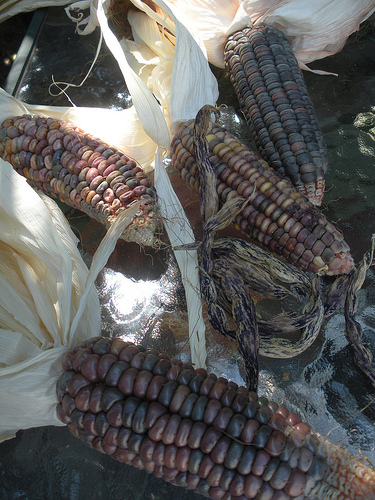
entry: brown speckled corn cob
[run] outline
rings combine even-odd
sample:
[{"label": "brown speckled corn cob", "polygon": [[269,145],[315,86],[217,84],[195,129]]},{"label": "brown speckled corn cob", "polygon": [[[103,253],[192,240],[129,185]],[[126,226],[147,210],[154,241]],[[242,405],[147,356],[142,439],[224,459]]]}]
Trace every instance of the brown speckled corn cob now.
[{"label": "brown speckled corn cob", "polygon": [[343,449],[331,444],[315,432],[294,413],[223,378],[175,360],[170,360],[152,350],[117,339],[97,338],[85,342],[66,354],[63,361],[64,372],[57,383],[58,415],[74,435],[91,447],[120,461],[142,469],[176,485],[191,489],[211,498],[227,500],[255,498],[259,500],[318,499],[373,499],[375,494],[375,472]]},{"label": "brown speckled corn cob", "polygon": [[323,138],[305,82],[289,41],[280,30],[260,23],[251,28],[247,28],[228,37],[225,48],[225,62],[240,103],[241,107],[260,155],[277,171],[288,178],[313,204],[320,205],[323,197],[324,189],[324,174],[327,168]]},{"label": "brown speckled corn cob", "polygon": [[[251,200],[234,221],[237,228],[243,231],[270,250],[282,255],[292,263],[303,269],[322,274],[340,274],[349,272],[353,266],[353,260],[342,234],[333,224],[329,223],[319,209],[313,205],[288,181],[267,165],[263,159],[249,149],[234,136],[223,128],[213,124],[212,129],[206,137],[208,142],[210,159],[216,170],[217,178],[217,191],[221,202],[240,196]],[[172,165],[190,187],[199,192],[199,169],[194,155],[193,138],[193,121],[188,121],[181,125],[171,144],[171,153]]]},{"label": "brown speckled corn cob", "polygon": [[23,115],[5,120],[0,127],[0,157],[10,162],[17,172],[26,177],[31,185],[53,195],[74,208],[79,209],[108,227],[119,213],[136,200],[140,200],[142,204],[138,213],[131,224],[122,235],[123,239],[137,242],[143,245],[150,245],[154,243],[156,222],[155,209],[156,193],[149,180],[136,162],[130,159],[117,149],[86,133],[73,124],[55,119],[38,116]]}]

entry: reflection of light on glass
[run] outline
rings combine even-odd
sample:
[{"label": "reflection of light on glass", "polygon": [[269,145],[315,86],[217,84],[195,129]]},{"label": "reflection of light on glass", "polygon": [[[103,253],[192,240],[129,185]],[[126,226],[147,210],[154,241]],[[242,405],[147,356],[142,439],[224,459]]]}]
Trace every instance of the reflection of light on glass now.
[{"label": "reflection of light on glass", "polygon": [[118,99],[125,100],[127,102],[131,102],[132,100],[132,98],[130,94],[122,92],[118,92],[117,95]]},{"label": "reflection of light on glass", "polygon": [[144,307],[151,302],[151,298],[156,295],[160,288],[159,282],[153,281],[135,281],[115,272],[107,272],[106,277],[107,286],[111,289],[115,289],[116,293],[111,298],[111,303],[115,310],[119,320],[123,317],[134,313],[134,311]]},{"label": "reflection of light on glass", "polygon": [[373,126],[375,123],[375,116],[373,113],[369,112],[364,112],[366,113],[359,113],[355,118],[354,123],[353,123],[356,128],[367,128]]},{"label": "reflection of light on glass", "polygon": [[27,83],[26,86],[25,84],[22,88],[21,86],[20,93],[25,92],[28,90],[29,86]]},{"label": "reflection of light on glass", "polygon": [[165,275],[156,281],[132,280],[121,273],[105,268],[101,283],[98,288],[102,311],[102,324],[107,331],[113,331],[116,336],[126,335],[126,339],[136,343],[142,340],[146,332],[148,337],[156,338],[160,336],[160,322],[165,311],[170,310],[171,304],[176,301],[175,286]]},{"label": "reflection of light on glass", "polygon": [[360,135],[358,138],[358,143],[359,149],[362,154],[366,156],[375,156],[375,153],[373,147],[370,146],[366,141],[364,137]]},{"label": "reflection of light on glass", "polygon": [[132,104],[133,103],[131,95],[128,93],[122,92],[118,92],[117,94],[117,98],[122,104],[121,106],[111,105],[111,109],[119,110],[129,108]]},{"label": "reflection of light on glass", "polygon": [[233,119],[235,123],[240,123],[240,119],[236,113],[233,117]]}]

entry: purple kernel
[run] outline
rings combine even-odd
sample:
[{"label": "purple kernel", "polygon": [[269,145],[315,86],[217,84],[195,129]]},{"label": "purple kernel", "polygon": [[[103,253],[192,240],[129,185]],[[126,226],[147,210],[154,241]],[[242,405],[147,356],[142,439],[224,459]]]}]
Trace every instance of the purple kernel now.
[{"label": "purple kernel", "polygon": [[[332,260],[334,257],[334,252],[329,248],[324,248],[326,249],[322,252],[321,256],[323,260],[326,264],[329,264]],[[330,233],[325,233],[328,234]]]},{"label": "purple kernel", "polygon": [[98,354],[92,354],[86,358],[83,362],[81,368],[81,372],[84,377],[91,382],[98,382],[97,370],[97,366],[100,358]]},{"label": "purple kernel", "polygon": [[87,171],[86,176],[86,178],[85,179],[88,184],[92,184],[91,183],[95,178],[99,176],[99,173],[97,169],[92,167]]},{"label": "purple kernel", "polygon": [[75,399],[75,404],[78,410],[85,412],[89,410],[89,404],[91,395],[93,388],[92,384],[89,386],[83,387],[78,393]]},{"label": "purple kernel", "polygon": [[78,393],[80,389],[86,386],[90,385],[90,381],[85,378],[82,374],[76,374],[70,381],[68,387],[69,394],[73,397],[75,397]]},{"label": "purple kernel", "polygon": [[91,412],[96,414],[102,411],[102,399],[105,388],[106,387],[102,385],[99,385],[95,386],[91,394],[89,405],[89,408]]},{"label": "purple kernel", "polygon": [[132,191],[128,191],[119,196],[119,199],[122,204],[127,204],[131,201],[134,196],[134,192]]},{"label": "purple kernel", "polygon": [[92,354],[91,350],[87,348],[83,348],[76,352],[72,360],[72,364],[73,368],[76,372],[80,372],[83,361]]},{"label": "purple kernel", "polygon": [[146,193],[146,186],[142,185],[135,187],[133,191],[134,195],[138,197]]},{"label": "purple kernel", "polygon": [[[296,238],[297,242],[303,243],[305,240],[310,234],[310,231],[306,228],[304,228],[298,233]],[[315,235],[310,235],[312,236],[314,236]]]}]

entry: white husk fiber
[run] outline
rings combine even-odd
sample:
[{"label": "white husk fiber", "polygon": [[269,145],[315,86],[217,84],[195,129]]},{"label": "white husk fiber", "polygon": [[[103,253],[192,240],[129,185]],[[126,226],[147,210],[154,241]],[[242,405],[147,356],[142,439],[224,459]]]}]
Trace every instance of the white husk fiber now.
[{"label": "white husk fiber", "polygon": [[[133,100],[135,108],[145,130],[159,147],[155,164],[155,184],[160,200],[161,211],[172,246],[194,242],[194,237],[189,222],[165,172],[162,161],[163,151],[169,149],[171,128],[180,121],[194,117],[203,104],[214,104],[217,97],[217,83],[208,66],[206,58],[186,28],[176,19],[167,3],[160,1],[156,2],[171,18],[160,16],[152,11],[142,2],[132,2],[147,12],[154,20],[141,13],[142,19],[133,18],[132,22],[140,27],[140,36],[133,25],[134,39],[139,41],[136,48],[145,60],[153,54],[152,60],[157,62],[151,72],[152,90],[161,103],[161,108],[146,84],[134,69],[141,70],[134,54],[124,41],[120,44],[109,28],[106,16],[100,2],[96,15],[106,43],[118,62]],[[195,251],[188,252],[180,251],[175,253],[179,265],[186,294],[189,320],[189,333],[192,361],[196,367],[205,366],[206,355],[205,340],[205,328],[202,316],[197,254]],[[164,19],[169,29],[177,36],[175,47],[161,34],[155,23]],[[153,28],[145,31],[141,20],[154,24]],[[198,67],[198,72],[194,73],[194,67]],[[157,47],[157,53],[152,49]]]},{"label": "white husk fiber", "polygon": [[39,196],[27,183],[25,179],[15,172],[10,164],[0,159],[0,390],[1,397],[0,412],[0,441],[13,437],[18,430],[49,425],[63,425],[56,417],[56,381],[62,372],[61,357],[71,347],[86,339],[99,335],[101,331],[100,305],[94,281],[111,254],[119,236],[132,219],[138,206],[126,212],[113,224],[101,243],[93,259],[90,271],[86,267],[77,248],[77,240],[63,214],[54,201],[44,195]]}]

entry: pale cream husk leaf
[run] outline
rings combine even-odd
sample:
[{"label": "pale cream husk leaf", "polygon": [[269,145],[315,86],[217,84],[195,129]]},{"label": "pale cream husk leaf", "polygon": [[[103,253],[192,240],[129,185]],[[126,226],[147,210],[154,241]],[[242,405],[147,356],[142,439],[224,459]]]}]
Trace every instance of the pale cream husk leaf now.
[{"label": "pale cream husk leaf", "polygon": [[[138,115],[146,131],[158,146],[155,164],[155,186],[161,200],[160,204],[166,227],[172,246],[194,242],[194,236],[189,223],[168,178],[165,174],[162,160],[163,150],[168,151],[174,127],[182,121],[193,118],[204,104],[214,104],[218,95],[217,82],[209,68],[202,44],[196,42],[187,28],[177,19],[169,3],[161,1],[156,2],[162,11],[155,12],[142,2],[134,1],[135,5],[145,11],[131,17],[135,41],[135,45],[129,47],[126,41],[119,42],[109,28],[105,13],[100,2],[96,15],[106,43],[118,62],[133,100]],[[189,320],[189,335],[191,346],[192,362],[197,366],[204,366],[206,357],[204,326],[202,315],[197,255],[195,251],[187,252],[178,250],[175,254],[179,264],[188,304]],[[153,62],[146,79],[142,82],[142,59]],[[159,26],[169,31],[169,38],[160,31]],[[157,104],[154,95],[159,99],[161,106]],[[143,22],[150,26],[146,31]],[[152,94],[147,85],[151,82]],[[171,41],[174,35],[176,40]]]},{"label": "pale cream husk leaf", "polygon": [[99,272],[105,264],[124,228],[129,225],[138,207],[136,206],[118,218],[107,233],[94,256],[90,270],[86,266],[77,248],[77,239],[72,232],[66,219],[55,202],[43,194],[39,195],[13,169],[10,164],[0,159],[0,351],[0,441],[13,437],[18,430],[49,425],[63,425],[56,416],[56,382],[62,371],[61,358],[68,349],[84,340],[100,334],[101,330],[100,305],[94,282]]},{"label": "pale cream husk leaf", "polygon": [[[242,2],[238,0],[172,0],[175,5],[187,16],[194,21],[194,25],[205,44],[209,61],[216,66],[224,68],[224,45],[228,34],[234,31],[232,24],[238,11],[241,22],[236,25],[236,29],[242,29],[252,23],[264,22],[281,29],[291,41],[294,52],[302,68],[307,69],[306,64],[313,61],[336,53],[341,50],[350,34],[358,30],[360,23],[364,22],[375,10],[374,0],[246,0]],[[243,15],[248,14],[248,19]]]},{"label": "pale cream husk leaf", "polygon": [[67,4],[70,0],[5,0],[0,2],[0,23],[18,14],[29,12],[33,11],[40,8],[44,8],[52,5],[57,6],[62,6]]}]

